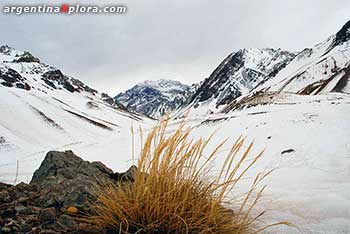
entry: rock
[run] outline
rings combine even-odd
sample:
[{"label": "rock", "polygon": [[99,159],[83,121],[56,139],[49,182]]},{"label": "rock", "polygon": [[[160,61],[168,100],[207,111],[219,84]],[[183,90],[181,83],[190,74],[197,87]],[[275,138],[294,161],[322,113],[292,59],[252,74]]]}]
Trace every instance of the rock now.
[{"label": "rock", "polygon": [[13,61],[14,62],[20,63],[21,62],[29,63],[33,62],[40,63],[40,60],[32,55],[32,54],[28,52],[24,52],[19,58]]},{"label": "rock", "polygon": [[41,230],[39,234],[58,234],[60,233],[52,230],[42,230],[42,232]]},{"label": "rock", "polygon": [[16,211],[12,208],[8,208],[6,209],[2,209],[0,212],[0,216],[5,219],[8,218],[12,218],[16,217]]},{"label": "rock", "polygon": [[64,228],[70,230],[76,230],[78,228],[78,224],[76,222],[72,217],[65,214],[64,214],[62,215],[61,215],[59,219],[57,221],[58,224]]},{"label": "rock", "polygon": [[58,89],[57,88],[54,83],[46,78],[42,78],[43,81],[52,88],[54,89]]},{"label": "rock", "polygon": [[56,209],[53,207],[49,208],[46,208],[41,211],[39,216],[39,220],[44,221],[51,221],[56,219]]},{"label": "rock", "polygon": [[2,228],[1,231],[7,233],[19,233],[21,230],[22,229],[20,225],[16,221],[11,219],[10,222],[9,222],[5,225],[6,226]]},{"label": "rock", "polygon": [[34,206],[30,206],[31,212],[32,213],[37,215],[40,214],[40,213],[42,209],[39,207]]},{"label": "rock", "polygon": [[[0,193],[1,191],[5,191],[9,188],[14,186],[12,185],[11,185],[0,182]],[[4,141],[0,142],[1,143],[5,143],[6,141],[4,137],[0,137],[0,141],[2,138],[3,140]]]},{"label": "rock", "polygon": [[26,207],[22,205],[18,205],[20,206],[15,206],[15,208],[14,208],[18,215],[19,214],[29,214],[33,211],[28,207]]},{"label": "rock", "polygon": [[11,232],[11,228],[7,227],[2,227],[1,229],[1,233],[10,233]]},{"label": "rock", "polygon": [[288,149],[281,152],[282,156],[283,154],[295,152],[295,150],[293,149]]},{"label": "rock", "polygon": [[115,182],[110,178],[113,171],[109,169],[101,163],[91,163],[83,160],[77,156],[71,151],[62,152],[51,151],[47,155],[40,167],[34,174],[31,184],[37,184],[42,189],[48,189],[51,191],[40,198],[44,207],[51,206],[55,206],[68,207],[72,206],[85,209],[87,208],[90,200],[95,198],[97,196],[93,193],[99,185],[111,183]]},{"label": "rock", "polygon": [[10,199],[10,195],[8,191],[4,190],[5,191],[0,191],[0,203],[5,202],[9,202],[11,198]]},{"label": "rock", "polygon": [[69,207],[67,210],[67,212],[71,214],[75,214],[78,213],[78,209],[75,207]]},{"label": "rock", "polygon": [[134,174],[137,170],[137,167],[133,165],[133,166],[130,167],[126,172],[122,173],[114,173],[112,176],[112,177],[114,180],[124,182],[129,181],[133,182],[134,180]]},{"label": "rock", "polygon": [[72,86],[67,80],[63,85],[63,87],[67,90],[72,93],[73,93],[77,90],[73,87],[75,86]]},{"label": "rock", "polygon": [[115,104],[115,100],[107,94],[106,93],[102,93],[101,96],[102,100],[110,105],[114,105]]},{"label": "rock", "polygon": [[23,79],[21,75],[16,71],[10,68],[7,69],[7,70],[0,73],[0,78],[1,78],[5,81],[9,83],[14,83],[20,81],[24,80]]},{"label": "rock", "polygon": [[6,55],[10,55],[11,51],[11,47],[10,47],[7,45],[4,45],[0,46],[0,53],[2,53]]},{"label": "rock", "polygon": [[[0,144],[5,144],[6,142],[5,138],[1,136],[0,137]],[[0,189],[1,191],[1,187]]]},{"label": "rock", "polygon": [[60,70],[56,69],[58,70],[51,70],[43,74],[43,77],[49,80],[54,81],[62,82],[66,80],[63,74]]},{"label": "rock", "polygon": [[9,82],[1,82],[1,86],[2,85],[6,87],[13,87],[13,84]]},{"label": "rock", "polygon": [[35,171],[33,178],[30,184],[20,183],[15,186],[0,183],[0,233],[42,233],[53,234],[74,231],[79,231],[76,233],[104,233],[99,230],[92,232],[82,229],[82,227],[87,227],[86,223],[72,217],[80,214],[91,212],[90,208],[90,204],[96,200],[97,196],[95,192],[103,185],[120,182],[133,182],[136,169],[134,165],[127,171],[123,173],[115,173],[100,162],[88,162],[75,155],[72,151],[59,152],[55,151],[50,151],[46,156],[39,169]]}]

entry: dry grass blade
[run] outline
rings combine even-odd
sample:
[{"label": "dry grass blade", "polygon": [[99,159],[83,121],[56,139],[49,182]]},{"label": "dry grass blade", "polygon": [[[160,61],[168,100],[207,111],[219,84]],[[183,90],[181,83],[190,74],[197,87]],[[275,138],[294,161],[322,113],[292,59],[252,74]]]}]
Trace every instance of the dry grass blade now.
[{"label": "dry grass blade", "polygon": [[[88,218],[90,222],[102,229],[109,229],[119,233],[185,234],[189,233],[202,234],[216,233],[225,234],[251,234],[265,230],[268,226],[260,226],[255,224],[264,212],[260,212],[257,216],[252,215],[265,187],[259,188],[259,184],[270,172],[258,174],[254,180],[252,186],[242,199],[228,199],[237,188],[237,184],[262,155],[260,154],[247,163],[253,144],[249,144],[248,148],[243,151],[244,138],[240,137],[233,145],[223,164],[218,176],[211,179],[208,174],[210,164],[216,159],[218,151],[227,141],[222,142],[206,157],[204,153],[212,135],[207,140],[199,139],[195,141],[190,138],[190,129],[185,129],[183,122],[173,132],[168,133],[168,120],[165,120],[151,130],[144,141],[138,162],[138,169],[134,176],[134,182],[108,186],[102,191],[94,208],[95,214]],[[290,225],[287,221],[278,224]]]}]

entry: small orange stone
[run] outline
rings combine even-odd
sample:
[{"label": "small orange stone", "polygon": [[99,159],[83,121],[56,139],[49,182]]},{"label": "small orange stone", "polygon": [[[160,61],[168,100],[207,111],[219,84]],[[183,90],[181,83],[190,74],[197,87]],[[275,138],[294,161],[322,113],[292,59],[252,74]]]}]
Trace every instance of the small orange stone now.
[{"label": "small orange stone", "polygon": [[68,213],[76,214],[78,211],[78,209],[77,208],[72,206],[73,207],[69,207],[67,210]]}]

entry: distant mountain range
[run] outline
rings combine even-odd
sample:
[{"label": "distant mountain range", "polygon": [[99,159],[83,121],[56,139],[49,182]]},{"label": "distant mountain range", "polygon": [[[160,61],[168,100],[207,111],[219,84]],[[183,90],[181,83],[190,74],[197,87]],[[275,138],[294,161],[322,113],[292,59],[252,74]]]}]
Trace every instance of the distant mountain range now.
[{"label": "distant mountain range", "polygon": [[101,93],[80,81],[65,74],[57,68],[43,63],[36,57],[29,52],[20,51],[5,45],[0,47],[0,83],[3,87],[23,89],[28,91],[35,90],[44,93],[56,93],[63,89],[69,93],[88,94],[118,109],[151,117],[158,118],[165,114],[171,114],[178,117],[184,112],[190,111],[196,113],[211,113],[226,112],[262,94],[287,92],[304,95],[311,95],[334,92],[350,93],[349,77],[350,69],[350,20],[335,34],[311,48],[305,48],[301,52],[296,53],[280,49],[267,48],[263,49],[253,48],[239,50],[228,55],[209,76],[201,82],[190,86],[177,81],[169,80],[147,81],[137,84],[130,89],[118,94],[114,98],[105,93]]},{"label": "distant mountain range", "polygon": [[129,111],[141,113],[156,118],[165,114],[177,112],[181,109],[188,111],[190,109],[195,112],[198,107],[209,109],[208,113],[214,112],[227,111],[229,106],[234,106],[239,99],[245,96],[250,96],[257,92],[288,92],[305,95],[311,95],[329,92],[337,92],[350,93],[349,76],[350,50],[350,20],[335,34],[311,48],[306,48],[298,53],[277,49],[269,48],[261,49],[255,48],[239,50],[228,55],[212,73],[209,77],[191,87],[172,80],[148,81],[137,85],[123,93],[118,94],[115,99],[126,107]]}]

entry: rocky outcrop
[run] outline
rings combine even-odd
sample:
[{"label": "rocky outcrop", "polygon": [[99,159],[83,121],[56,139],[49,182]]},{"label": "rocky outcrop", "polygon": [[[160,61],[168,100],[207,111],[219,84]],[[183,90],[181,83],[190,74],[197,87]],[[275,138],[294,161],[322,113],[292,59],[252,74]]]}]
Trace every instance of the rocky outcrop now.
[{"label": "rocky outcrop", "polygon": [[30,90],[31,88],[27,82],[26,83],[26,78],[22,77],[18,72],[10,68],[6,67],[0,67],[0,82],[3,86],[10,87],[16,87],[21,89]]},{"label": "rocky outcrop", "polygon": [[334,47],[350,40],[350,19],[337,33],[335,38],[334,41],[333,47]]},{"label": "rocky outcrop", "polygon": [[102,93],[101,96],[102,100],[110,105],[114,105],[116,101],[111,97],[107,94],[106,93]]},{"label": "rocky outcrop", "polygon": [[84,224],[79,218],[83,214],[91,213],[90,206],[97,198],[97,193],[102,185],[113,184],[120,182],[132,182],[134,173],[137,169],[134,165],[126,173],[115,173],[100,162],[88,162],[75,155],[72,151],[61,152],[53,151],[47,154],[39,169],[34,174],[32,180],[29,184],[21,183],[14,186],[0,183],[0,233],[70,233],[74,231],[77,233],[95,233],[84,230]]},{"label": "rocky outcrop", "polygon": [[35,62],[36,63],[40,63],[40,59],[35,57],[30,53],[28,52],[24,52],[23,54],[19,56],[19,58],[14,60],[13,62],[18,63],[24,62],[27,63]]},{"label": "rocky outcrop", "polygon": [[56,89],[60,86],[72,93],[85,91],[95,95],[98,91],[89,87],[79,80],[74,78],[65,76],[59,69],[55,69],[57,70],[51,70],[44,73],[42,79],[45,83],[54,89]]},{"label": "rocky outcrop", "polygon": [[113,182],[111,178],[113,171],[103,165],[102,163],[96,162],[91,163],[83,160],[77,156],[72,151],[60,152],[53,151],[48,153],[40,167],[34,174],[31,183],[37,185],[41,189],[51,188],[48,196],[44,196],[40,198],[40,204],[45,207],[55,206],[64,207],[68,207],[73,206],[84,210],[87,206],[89,201],[95,197],[94,193],[98,188],[100,184],[107,184]]}]

